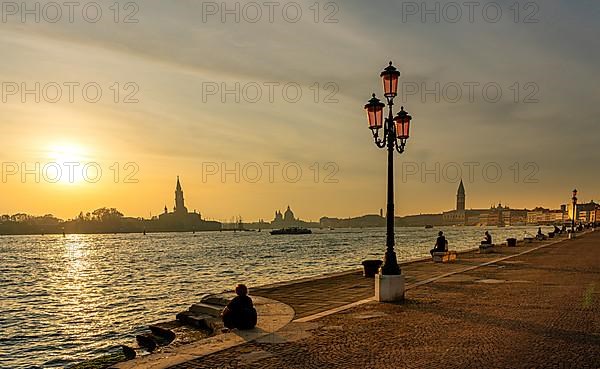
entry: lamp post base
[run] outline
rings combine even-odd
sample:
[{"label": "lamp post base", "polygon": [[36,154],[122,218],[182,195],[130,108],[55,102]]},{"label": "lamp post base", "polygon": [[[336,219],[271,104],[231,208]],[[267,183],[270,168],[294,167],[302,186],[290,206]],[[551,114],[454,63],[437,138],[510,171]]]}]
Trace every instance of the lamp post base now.
[{"label": "lamp post base", "polygon": [[375,299],[380,302],[398,302],[404,300],[405,284],[405,280],[403,275],[387,275],[375,274]]}]

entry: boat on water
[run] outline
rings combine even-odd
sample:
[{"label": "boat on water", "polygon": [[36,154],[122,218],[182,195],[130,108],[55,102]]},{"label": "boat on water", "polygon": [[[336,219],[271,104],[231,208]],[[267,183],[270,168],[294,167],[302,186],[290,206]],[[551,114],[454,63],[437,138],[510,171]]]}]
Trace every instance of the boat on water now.
[{"label": "boat on water", "polygon": [[290,228],[285,228],[274,230],[273,230],[269,233],[272,235],[288,235],[307,234],[312,234],[311,230],[306,228],[292,227],[288,227]]}]

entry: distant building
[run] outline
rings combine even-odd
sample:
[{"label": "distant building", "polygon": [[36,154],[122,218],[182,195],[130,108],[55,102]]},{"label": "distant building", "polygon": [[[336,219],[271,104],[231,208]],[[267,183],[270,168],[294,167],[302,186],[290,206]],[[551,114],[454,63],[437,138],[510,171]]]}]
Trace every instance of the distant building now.
[{"label": "distant building", "polygon": [[457,191],[456,202],[456,210],[447,211],[442,214],[442,221],[444,225],[465,225],[467,216],[466,211],[466,195],[464,185],[462,179],[461,180]]},{"label": "distant building", "polygon": [[185,207],[184,202],[184,198],[182,188],[180,182],[179,177],[178,175],[177,180],[175,195],[175,204],[174,211],[175,213],[186,214],[188,213],[188,209]]},{"label": "distant building", "polygon": [[457,200],[456,211],[465,211],[466,197],[465,191],[462,179],[461,180],[458,188],[457,195]]},{"label": "distant building", "polygon": [[289,206],[289,204],[284,214],[284,220],[283,218],[284,223],[292,223],[296,222],[296,219],[293,212],[291,210]]},{"label": "distant building", "polygon": [[[577,204],[576,209],[576,221],[585,223],[596,222],[599,220],[598,215],[600,215],[600,204],[595,203],[594,201],[590,201],[589,203],[585,203]],[[572,218],[573,212],[572,208],[572,204],[569,204],[568,218],[569,220]]]},{"label": "distant building", "polygon": [[175,205],[172,212],[168,212],[166,205],[163,214],[160,214],[156,225],[160,230],[169,231],[221,230],[221,225],[219,222],[207,221],[202,220],[201,215],[195,211],[191,213],[188,210],[185,205],[183,190],[178,175],[177,179],[175,193]]},{"label": "distant building", "polygon": [[480,215],[488,210],[482,209],[466,209],[466,194],[464,185],[462,180],[461,180],[458,187],[456,198],[456,206],[455,210],[443,212],[442,217],[442,225],[476,225],[480,224]]},{"label": "distant building", "polygon": [[550,224],[561,224],[568,220],[569,217],[566,210],[566,206],[564,205],[558,210],[552,210],[539,207],[527,212],[527,224],[537,225]]},{"label": "distant building", "polygon": [[528,213],[527,209],[512,209],[499,203],[498,206],[494,206],[480,214],[480,225],[489,226],[497,226],[502,227],[507,226],[524,225],[527,223]]},{"label": "distant building", "polygon": [[507,206],[498,205],[498,206],[493,205],[488,209],[466,209],[466,194],[463,181],[461,180],[457,190],[456,201],[456,209],[444,212],[442,215],[442,225],[451,225],[472,226],[476,225],[487,226],[498,226],[523,225],[527,223],[527,210],[523,209],[511,209]]},{"label": "distant building", "polygon": [[303,222],[296,218],[294,214],[289,205],[283,214],[279,211],[275,211],[275,217],[272,222],[273,227],[290,227],[299,226],[299,224]]}]

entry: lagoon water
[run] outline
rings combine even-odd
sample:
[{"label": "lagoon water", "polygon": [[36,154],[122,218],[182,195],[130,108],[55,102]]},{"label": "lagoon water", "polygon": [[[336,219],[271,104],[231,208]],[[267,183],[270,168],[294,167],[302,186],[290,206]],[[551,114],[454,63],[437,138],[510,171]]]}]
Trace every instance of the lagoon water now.
[{"label": "lagoon water", "polygon": [[[122,343],[132,344],[136,334],[152,323],[173,319],[176,313],[185,309],[205,292],[220,292],[242,282],[254,286],[358,268],[364,258],[381,258],[385,248],[385,228],[366,229],[315,230],[312,235],[272,236],[267,232],[243,232],[171,233],[132,235],[6,236],[0,238],[0,353],[0,368],[61,368],[103,354],[106,349]],[[396,228],[397,251],[400,261],[427,256],[439,229]],[[477,246],[485,229],[477,227],[443,227],[452,249],[459,250]],[[534,235],[538,227],[499,227],[491,230],[495,240],[502,241],[509,237],[523,238],[526,234]]]}]

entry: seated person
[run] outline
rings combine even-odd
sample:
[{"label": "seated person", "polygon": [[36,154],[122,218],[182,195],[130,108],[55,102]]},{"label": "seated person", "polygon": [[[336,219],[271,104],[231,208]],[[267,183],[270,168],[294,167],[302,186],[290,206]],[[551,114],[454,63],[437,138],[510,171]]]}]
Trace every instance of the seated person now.
[{"label": "seated person", "polygon": [[235,328],[240,329],[251,329],[255,327],[257,322],[257,313],[253,305],[252,299],[248,295],[248,288],[243,284],[238,284],[235,289],[237,296],[232,299],[224,309],[221,315],[222,315],[223,322],[226,328],[233,329]]},{"label": "seated person", "polygon": [[488,231],[486,231],[484,235],[485,235],[485,239],[482,241],[481,242],[482,245],[492,245],[492,237]]},{"label": "seated person", "polygon": [[560,234],[561,232],[561,231],[555,224],[554,226],[554,231],[552,231],[556,234]]},{"label": "seated person", "polygon": [[543,234],[541,230],[541,227],[539,227],[537,232],[536,237],[539,240],[545,240],[547,238],[546,235]]},{"label": "seated person", "polygon": [[432,256],[434,252],[443,252],[447,251],[447,248],[448,242],[442,232],[441,230],[438,234],[438,239],[437,237],[436,243],[433,249],[429,251]]},{"label": "seated person", "polygon": [[563,224],[561,231],[561,233],[565,233],[567,232],[567,228],[566,225]]}]

